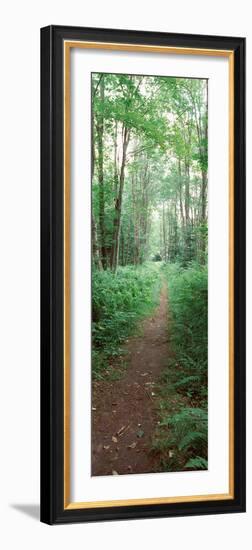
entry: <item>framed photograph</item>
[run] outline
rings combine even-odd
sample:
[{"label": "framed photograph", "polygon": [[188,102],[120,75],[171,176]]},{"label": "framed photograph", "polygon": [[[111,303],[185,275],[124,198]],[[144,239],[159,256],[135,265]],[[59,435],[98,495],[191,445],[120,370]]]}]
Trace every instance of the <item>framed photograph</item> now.
[{"label": "framed photograph", "polygon": [[47,524],[245,511],[245,38],[239,38],[71,27],[49,26],[41,30],[41,520]]}]

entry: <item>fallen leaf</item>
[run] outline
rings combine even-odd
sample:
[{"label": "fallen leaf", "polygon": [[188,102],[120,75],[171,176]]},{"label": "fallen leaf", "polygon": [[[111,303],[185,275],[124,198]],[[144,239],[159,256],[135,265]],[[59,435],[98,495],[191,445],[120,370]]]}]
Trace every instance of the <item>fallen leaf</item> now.
[{"label": "fallen leaf", "polygon": [[133,444],[128,445],[128,448],[134,449],[136,447],[137,443],[135,442],[131,443]]},{"label": "fallen leaf", "polygon": [[96,411],[97,410],[96,407],[92,407],[92,411]]},{"label": "fallen leaf", "polygon": [[143,377],[148,375],[150,373],[146,372],[144,373],[142,373],[141,376],[143,376]]},{"label": "fallen leaf", "polygon": [[112,436],[112,441],[115,443],[119,442],[118,441],[118,439],[114,436]]},{"label": "fallen leaf", "polygon": [[102,447],[106,450],[108,450],[110,447],[110,445],[105,445]]},{"label": "fallen leaf", "polygon": [[117,432],[117,435],[120,437],[129,429],[130,425],[129,423],[127,426],[125,425],[120,428]]},{"label": "fallen leaf", "polygon": [[126,426],[122,426],[117,432],[118,437],[124,430],[125,430]]}]

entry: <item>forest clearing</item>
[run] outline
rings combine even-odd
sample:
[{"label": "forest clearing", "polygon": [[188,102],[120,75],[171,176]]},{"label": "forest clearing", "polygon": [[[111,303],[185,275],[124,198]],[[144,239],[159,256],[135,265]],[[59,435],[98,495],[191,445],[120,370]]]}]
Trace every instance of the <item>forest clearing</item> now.
[{"label": "forest clearing", "polygon": [[208,116],[207,81],[201,79],[93,73],[92,78],[92,475],[117,475],[207,468],[208,426],[207,401],[207,328],[208,306],[207,247],[207,152]]}]

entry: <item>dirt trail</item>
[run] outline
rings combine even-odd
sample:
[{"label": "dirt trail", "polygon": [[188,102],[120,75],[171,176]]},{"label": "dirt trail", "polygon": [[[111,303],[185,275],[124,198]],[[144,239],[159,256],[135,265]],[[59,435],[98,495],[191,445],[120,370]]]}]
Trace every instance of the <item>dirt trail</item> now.
[{"label": "dirt trail", "polygon": [[142,322],[141,327],[141,335],[129,338],[123,349],[127,352],[127,369],[120,380],[95,382],[93,386],[92,413],[92,475],[143,473],[159,470],[156,457],[150,453],[151,443],[157,424],[157,399],[155,393],[155,387],[164,368],[167,364],[168,351],[167,330],[167,289],[164,283],[160,295],[160,303],[152,316]]}]

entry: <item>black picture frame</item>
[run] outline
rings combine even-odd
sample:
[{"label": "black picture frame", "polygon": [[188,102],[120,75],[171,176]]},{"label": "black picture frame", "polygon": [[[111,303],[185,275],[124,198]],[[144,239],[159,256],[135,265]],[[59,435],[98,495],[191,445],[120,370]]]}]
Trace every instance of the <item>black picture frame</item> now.
[{"label": "black picture frame", "polygon": [[[127,519],[210,514],[245,511],[245,238],[245,39],[237,37],[206,36],[108,29],[55,26],[49,26],[41,29],[41,521],[50,524]],[[220,50],[231,50],[234,55],[234,327],[234,499],[188,502],[72,509],[64,509],[64,429],[63,318],[64,312],[63,269],[64,223],[63,194],[63,123],[63,44],[65,40],[78,40],[129,44],[136,45],[140,44]]]}]

